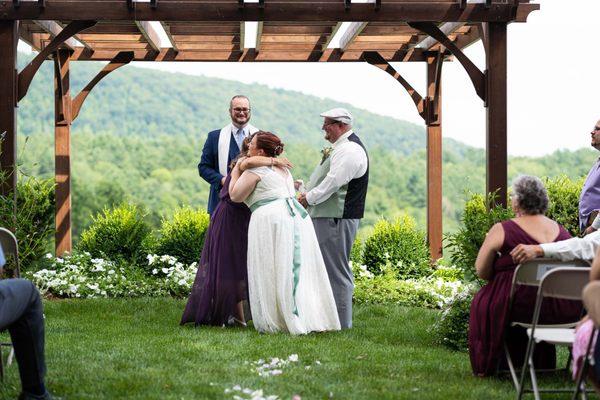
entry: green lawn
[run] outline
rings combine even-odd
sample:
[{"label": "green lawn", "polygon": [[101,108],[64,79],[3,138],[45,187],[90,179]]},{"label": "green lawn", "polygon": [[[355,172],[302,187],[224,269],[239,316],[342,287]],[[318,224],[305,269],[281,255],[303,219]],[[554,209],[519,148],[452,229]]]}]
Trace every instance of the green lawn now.
[{"label": "green lawn", "polygon": [[[435,319],[436,311],[387,305],[355,306],[354,328],[346,331],[294,337],[284,334],[266,335],[257,333],[254,329],[194,328],[190,326],[180,327],[178,323],[185,301],[167,298],[135,299],[60,300],[45,302],[48,377],[47,384],[51,392],[61,399],[233,399],[236,393],[244,398],[251,398],[238,392],[225,393],[238,384],[241,388],[262,389],[265,396],[276,395],[281,399],[290,399],[296,394],[305,399],[513,399],[514,391],[510,380],[474,378],[471,374],[467,353],[449,351],[434,344],[429,329]],[[280,375],[261,377],[252,363],[273,357],[286,358],[293,354],[298,354],[298,360],[282,367]],[[18,369],[13,365],[8,370],[4,385],[0,386],[0,399],[15,398],[19,391]]]}]

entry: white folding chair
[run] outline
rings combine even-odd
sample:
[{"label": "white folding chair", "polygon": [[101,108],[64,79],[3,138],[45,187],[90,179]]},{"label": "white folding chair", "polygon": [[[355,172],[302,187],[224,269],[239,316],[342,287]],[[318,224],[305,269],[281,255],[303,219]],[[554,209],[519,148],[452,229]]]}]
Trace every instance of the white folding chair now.
[{"label": "white folding chair", "polygon": [[[553,269],[561,267],[585,267],[589,269],[589,261],[581,260],[564,261],[546,258],[538,258],[523,263],[517,266],[513,275],[512,283],[509,298],[508,315],[511,315],[516,291],[519,286],[528,286],[539,287],[542,277],[548,272]],[[519,378],[517,374],[517,370],[511,357],[507,343],[505,338],[503,346],[510,374],[516,390],[519,391]],[[516,321],[510,321],[508,327],[520,326],[526,329],[531,327],[531,323],[520,322]],[[562,324],[558,326],[554,325],[556,327],[570,328],[575,326],[576,322],[572,323]],[[568,362],[566,368],[568,368]]]},{"label": "white folding chair", "polygon": [[[12,257],[14,264],[14,269],[13,274],[15,278],[20,278],[20,271],[18,247],[17,239],[11,231],[5,228],[0,227],[0,245],[7,260],[7,261]],[[4,362],[2,354],[2,347],[9,347],[10,351],[7,359],[6,366],[10,366],[14,357],[14,350],[10,341],[0,341],[0,381],[3,380],[4,374]]]},{"label": "white folding chair", "polygon": [[[535,366],[533,362],[533,352],[537,343],[544,342],[551,344],[571,347],[574,341],[574,328],[566,328],[562,326],[538,324],[543,300],[547,298],[553,298],[573,300],[581,300],[583,287],[589,282],[590,268],[574,267],[561,267],[552,269],[543,276],[540,282],[531,327],[527,329],[529,339],[525,356],[525,360],[521,372],[521,376],[518,388],[518,399],[520,400],[525,392],[533,392],[536,400],[540,400],[540,392],[573,392],[573,388],[557,389],[540,389],[538,385]],[[525,389],[525,381],[528,370],[531,378],[531,389]]]}]

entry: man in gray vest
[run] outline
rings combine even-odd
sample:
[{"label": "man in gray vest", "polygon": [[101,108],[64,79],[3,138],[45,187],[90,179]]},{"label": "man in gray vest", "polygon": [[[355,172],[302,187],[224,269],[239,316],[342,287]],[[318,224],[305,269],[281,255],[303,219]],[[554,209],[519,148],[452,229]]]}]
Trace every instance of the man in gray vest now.
[{"label": "man in gray vest", "polygon": [[298,195],[298,201],[306,207],[312,219],[332,288],[342,329],[352,327],[352,300],[354,287],[352,270],[349,265],[350,254],[358,229],[360,220],[363,216],[368,183],[368,158],[366,150],[358,137],[352,130],[353,118],[349,111],[343,108],[335,108],[319,115],[325,118],[322,127],[325,133],[325,139],[333,145],[322,150],[323,158],[314,171],[307,185],[307,191]]}]

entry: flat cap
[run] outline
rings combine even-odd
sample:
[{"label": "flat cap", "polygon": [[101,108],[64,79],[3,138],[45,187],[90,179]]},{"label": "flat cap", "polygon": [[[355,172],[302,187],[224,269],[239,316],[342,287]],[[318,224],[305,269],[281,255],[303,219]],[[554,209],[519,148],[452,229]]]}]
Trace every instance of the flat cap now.
[{"label": "flat cap", "polygon": [[351,125],[353,121],[353,116],[349,111],[344,108],[334,108],[320,114],[321,117],[327,118],[347,124]]}]

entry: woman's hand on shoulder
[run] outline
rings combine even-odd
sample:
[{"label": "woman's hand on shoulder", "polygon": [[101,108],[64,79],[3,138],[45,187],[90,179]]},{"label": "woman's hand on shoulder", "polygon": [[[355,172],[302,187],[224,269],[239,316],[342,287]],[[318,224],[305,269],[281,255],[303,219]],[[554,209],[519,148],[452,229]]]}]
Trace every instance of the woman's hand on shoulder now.
[{"label": "woman's hand on shoulder", "polygon": [[293,164],[287,158],[281,157],[279,158],[273,158],[274,162],[274,165],[283,168],[291,169],[293,168]]}]

